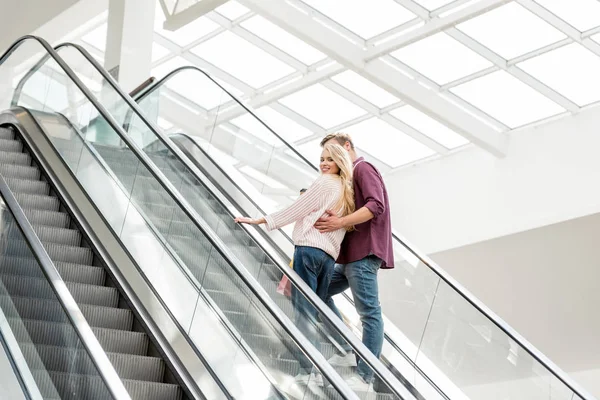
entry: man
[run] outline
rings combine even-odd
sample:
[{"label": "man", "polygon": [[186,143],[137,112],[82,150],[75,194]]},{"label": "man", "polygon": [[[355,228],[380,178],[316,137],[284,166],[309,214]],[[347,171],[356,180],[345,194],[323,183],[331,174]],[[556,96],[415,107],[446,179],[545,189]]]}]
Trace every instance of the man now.
[{"label": "man", "polygon": [[[348,151],[354,166],[353,180],[356,212],[341,218],[329,211],[314,224],[321,233],[354,226],[355,229],[347,233],[341,246],[341,250],[332,277],[327,296],[327,304],[341,319],[341,315],[334,303],[332,297],[350,288],[356,308],[363,326],[362,342],[376,357],[380,357],[384,338],[383,320],[379,301],[377,277],[378,270],[394,268],[390,210],[387,192],[382,176],[374,166],[357,156],[351,136],[341,133],[327,135],[321,142],[321,146],[331,142],[340,144]],[[357,372],[364,382],[354,376],[347,382],[356,389],[367,388],[373,379],[373,371],[360,359],[356,363],[356,357],[352,354],[350,346],[345,344],[346,356],[335,355],[329,360],[332,365],[343,366],[357,366]]]}]

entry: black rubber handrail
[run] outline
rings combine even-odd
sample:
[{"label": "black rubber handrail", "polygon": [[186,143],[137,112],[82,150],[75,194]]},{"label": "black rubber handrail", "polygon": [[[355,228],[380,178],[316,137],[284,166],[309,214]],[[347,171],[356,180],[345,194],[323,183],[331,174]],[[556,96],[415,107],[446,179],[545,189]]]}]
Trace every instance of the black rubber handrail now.
[{"label": "black rubber handrail", "polygon": [[[531,356],[548,370],[558,379],[578,396],[585,400],[594,400],[595,398],[588,393],[559,367],[522,336],[511,327],[501,318],[478,299],[463,286],[435,263],[428,257],[419,251],[404,238],[396,232],[392,232],[393,239],[406,249],[433,272],[443,281],[457,292],[462,297],[497,326],[501,330],[528,352]],[[295,148],[272,129],[259,117],[201,69],[194,66],[184,66],[173,70],[150,86],[146,90],[139,94],[136,100],[141,101],[151,93],[159,88],[175,75],[184,70],[195,70],[211,80],[224,91],[241,107],[258,121],[275,136],[291,151],[317,173],[319,169],[299,152]]]},{"label": "black rubber handrail", "polygon": [[[243,266],[231,251],[213,231],[207,227],[206,223],[195,210],[149,158],[126,133],[123,128],[81,81],[65,62],[56,54],[56,50],[65,47],[72,47],[79,51],[113,88],[121,97],[147,125],[158,138],[167,142],[169,147],[175,147],[169,139],[163,137],[153,125],[146,120],[138,106],[120,87],[116,82],[88,52],[79,45],[68,43],[61,44],[54,50],[43,39],[32,36],[28,36],[45,43],[52,52],[52,56],[59,64],[66,74],[88,99],[102,117],[166,192],[190,220],[204,235],[210,243],[238,275],[251,291],[312,363],[316,366],[331,385],[346,399],[359,399],[356,394],[314,346],[299,330],[279,308],[256,280]],[[414,398],[409,394],[400,395],[401,389],[389,387],[393,390],[399,390],[397,395],[406,400]],[[30,78],[31,74],[26,74],[22,79]],[[42,64],[38,63],[34,68],[40,68]],[[178,155],[178,150],[170,149]],[[21,81],[18,86],[22,88]]]},{"label": "black rubber handrail", "polygon": [[[328,318],[329,322],[344,338],[353,347],[355,351],[375,372],[384,383],[399,397],[405,399],[414,399],[413,395],[407,391],[405,386],[395,377],[333,313],[295,272],[279,266],[299,290],[320,312]],[[56,46],[56,50],[66,47],[71,47],[79,51],[82,55],[117,93],[129,107],[127,117],[123,125],[127,127],[133,114],[138,116],[163,145],[171,151],[179,161],[189,169],[196,176],[198,172],[196,167],[181,151],[161,130],[148,120],[136,102],[128,95],[122,89],[104,68],[82,47],[76,44],[64,43]],[[193,222],[198,221],[192,216],[197,214],[184,198],[177,195],[177,203]],[[137,147],[126,134],[122,135],[123,129],[116,130],[123,142],[136,153],[139,151],[143,154],[137,156],[146,159],[147,155]],[[236,259],[224,245],[223,248],[217,247],[219,251],[228,254],[226,258]],[[265,291],[257,282],[258,287],[254,287],[249,282],[254,279],[251,276],[247,283],[253,291]],[[201,72],[210,80],[230,95],[234,99],[226,90],[208,75],[194,67],[189,67]],[[331,369],[332,373],[337,374],[329,364],[323,365],[315,363],[319,368]],[[160,182],[163,187],[172,187],[170,181],[163,176],[165,182]],[[157,174],[151,172],[156,177],[163,174],[155,166]],[[142,93],[141,97],[156,85],[155,84]],[[306,342],[306,348],[313,348],[310,342]],[[306,341],[302,334],[302,338],[294,338],[294,340]],[[318,358],[324,357],[319,353],[314,356]],[[346,386],[344,382],[339,382],[340,387]],[[298,151],[293,150],[298,156],[303,157]],[[297,329],[293,327],[284,327],[284,329]],[[214,240],[219,242],[219,238],[215,235]],[[269,297],[260,301],[270,301]],[[269,128],[274,135],[279,136]],[[183,67],[178,70],[187,69]],[[340,390],[335,384],[336,389]]]},{"label": "black rubber handrail", "polygon": [[[33,231],[28,221],[4,180],[0,178],[0,188],[3,196],[20,226],[23,228],[23,233],[29,242],[35,255],[51,285],[52,289],[61,303],[79,338],[91,357],[92,362],[96,367],[110,394],[116,399],[130,399],[129,395],[112,364],[103,350],[92,331],[75,302],[43,246]],[[27,42],[37,42],[45,51],[47,56],[52,58],[66,72],[74,75],[66,63],[46,41],[33,35],[26,35],[16,40],[0,58],[0,66],[22,45]],[[82,83],[78,81],[78,86],[84,87]]]}]

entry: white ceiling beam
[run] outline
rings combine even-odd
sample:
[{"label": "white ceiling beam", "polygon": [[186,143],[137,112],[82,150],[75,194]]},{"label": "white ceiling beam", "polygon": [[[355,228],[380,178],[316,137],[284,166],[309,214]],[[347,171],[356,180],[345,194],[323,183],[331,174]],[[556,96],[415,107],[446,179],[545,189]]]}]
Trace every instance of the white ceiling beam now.
[{"label": "white ceiling beam", "polygon": [[455,26],[460,23],[494,9],[509,2],[511,0],[482,0],[455,12],[444,18],[434,18],[427,21],[423,26],[409,31],[404,35],[368,50],[364,58],[367,61],[372,60],[415,42],[429,36]]},{"label": "white ceiling beam", "polygon": [[413,80],[397,72],[390,66],[381,60],[375,59],[368,63],[364,62],[364,51],[359,47],[347,41],[340,36],[332,35],[330,30],[297,9],[279,0],[240,0],[242,4],[310,44],[332,58],[363,76],[433,118],[447,126],[490,153],[500,157],[505,155],[508,147],[507,136],[494,130],[488,125],[479,120],[470,114],[444,99],[434,92],[426,89]]},{"label": "white ceiling beam", "polygon": [[588,37],[584,37],[581,32],[560,18],[556,15],[532,0],[516,0],[519,4],[527,9],[565,34],[573,40],[599,56],[600,56],[600,44],[599,44]]},{"label": "white ceiling beam", "polygon": [[[188,24],[212,11],[216,8],[226,3],[229,0],[200,0],[182,11],[176,12],[174,9],[172,14],[168,13],[165,13],[166,20],[164,21],[163,26],[164,30],[174,31]],[[167,7],[163,5],[163,11]]]}]

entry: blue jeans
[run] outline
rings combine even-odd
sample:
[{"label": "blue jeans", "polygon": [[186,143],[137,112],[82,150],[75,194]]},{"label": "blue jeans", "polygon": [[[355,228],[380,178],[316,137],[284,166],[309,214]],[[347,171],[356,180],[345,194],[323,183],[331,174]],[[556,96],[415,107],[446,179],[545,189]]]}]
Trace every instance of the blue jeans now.
[{"label": "blue jeans", "polygon": [[[319,297],[321,300],[325,301],[334,267],[335,261],[332,257],[323,251],[317,248],[304,246],[296,246],[294,254],[293,267],[295,271]],[[320,346],[319,333],[317,329],[317,309],[292,285],[292,301],[295,311],[295,324],[298,328],[311,342],[320,351]],[[312,365],[311,361],[300,351],[296,351],[295,355],[299,362],[303,373],[310,372]]]},{"label": "blue jeans", "polygon": [[[384,335],[384,327],[378,293],[377,274],[382,262],[378,257],[372,255],[346,265],[336,264],[331,280],[326,301],[328,305],[341,319],[341,315],[334,302],[332,296],[339,294],[350,288],[356,308],[363,326],[362,342],[378,359],[381,354]],[[357,356],[357,372],[365,381],[370,382],[373,378],[373,372],[361,358]],[[334,334],[346,351],[352,350],[346,342],[339,334]]]}]

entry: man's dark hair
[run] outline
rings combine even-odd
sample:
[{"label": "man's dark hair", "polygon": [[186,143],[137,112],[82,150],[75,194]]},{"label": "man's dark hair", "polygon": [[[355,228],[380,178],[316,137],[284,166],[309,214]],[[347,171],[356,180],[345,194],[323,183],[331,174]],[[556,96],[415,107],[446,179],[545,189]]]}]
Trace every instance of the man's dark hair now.
[{"label": "man's dark hair", "polygon": [[337,143],[341,145],[342,146],[344,146],[346,142],[350,143],[350,144],[351,149],[354,149],[354,145],[352,139],[350,135],[345,133],[334,133],[328,135],[324,137],[320,144],[321,148],[322,147],[329,141],[333,139],[335,139]]}]

